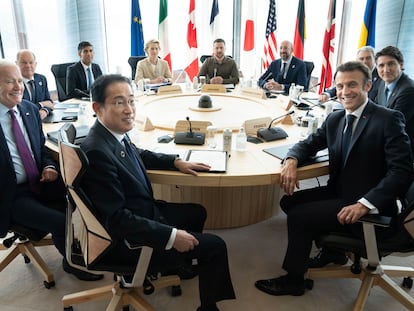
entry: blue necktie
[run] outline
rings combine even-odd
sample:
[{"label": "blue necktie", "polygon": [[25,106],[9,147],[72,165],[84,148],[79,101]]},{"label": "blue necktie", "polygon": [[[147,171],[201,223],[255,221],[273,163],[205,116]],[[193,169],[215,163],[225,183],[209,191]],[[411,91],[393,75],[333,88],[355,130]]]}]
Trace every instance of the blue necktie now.
[{"label": "blue necktie", "polygon": [[391,94],[391,92],[389,88],[388,87],[387,85],[385,88],[385,106],[387,106],[389,98]]},{"label": "blue necktie", "polygon": [[90,90],[93,80],[92,76],[91,69],[89,66],[87,69],[88,86],[88,90]]},{"label": "blue necktie", "polygon": [[39,192],[39,172],[28,145],[25,139],[21,128],[19,124],[15,115],[15,111],[11,108],[9,111],[11,118],[12,131],[14,135],[16,145],[20,155],[24,168],[26,172],[27,180],[30,186],[30,189],[35,192]]},{"label": "blue necktie", "polygon": [[355,122],[356,116],[352,115],[353,114],[348,114],[346,118],[347,118],[347,124],[346,129],[342,137],[342,165],[344,165],[345,161],[348,151],[352,135],[353,125],[354,120]]},{"label": "blue necktie", "polygon": [[123,138],[123,143],[124,143],[127,156],[131,159],[135,166],[134,166],[138,175],[142,182],[145,186],[148,191],[150,190],[145,174],[137,158],[136,152],[135,152],[131,146],[132,143],[127,135]]}]

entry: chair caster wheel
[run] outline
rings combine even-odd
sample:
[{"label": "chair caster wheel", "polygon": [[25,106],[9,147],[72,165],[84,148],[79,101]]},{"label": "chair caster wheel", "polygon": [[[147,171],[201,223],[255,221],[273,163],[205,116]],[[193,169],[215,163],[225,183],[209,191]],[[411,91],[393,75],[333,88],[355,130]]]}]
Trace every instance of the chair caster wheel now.
[{"label": "chair caster wheel", "polygon": [[407,289],[411,289],[413,286],[413,279],[410,277],[406,277],[403,279],[402,286]]},{"label": "chair caster wheel", "polygon": [[314,285],[314,281],[311,279],[305,279],[304,284],[305,284],[305,288],[309,290],[312,290]]},{"label": "chair caster wheel", "polygon": [[362,272],[361,265],[359,264],[352,264],[350,269],[353,274],[360,274]]},{"label": "chair caster wheel", "polygon": [[171,286],[170,293],[172,297],[174,297],[181,296],[182,294],[181,286],[179,285],[173,285],[175,286]]},{"label": "chair caster wheel", "polygon": [[153,293],[155,290],[155,289],[152,283],[147,279],[145,279],[143,285],[143,292],[145,295],[149,295]]},{"label": "chair caster wheel", "polygon": [[67,307],[64,307],[64,311],[73,311],[73,307],[71,306]]},{"label": "chair caster wheel", "polygon": [[49,289],[55,286],[55,281],[51,281],[51,282],[44,281],[43,283],[46,289]]},{"label": "chair caster wheel", "polygon": [[23,256],[24,260],[25,264],[31,263],[30,262],[30,258],[28,256],[24,255]]}]

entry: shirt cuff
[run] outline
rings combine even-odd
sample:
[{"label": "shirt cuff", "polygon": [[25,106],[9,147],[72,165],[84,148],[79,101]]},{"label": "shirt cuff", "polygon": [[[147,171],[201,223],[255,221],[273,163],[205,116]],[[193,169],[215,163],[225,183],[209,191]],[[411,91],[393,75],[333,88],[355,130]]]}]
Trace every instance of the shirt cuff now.
[{"label": "shirt cuff", "polygon": [[379,212],[377,208],[367,200],[365,198],[361,198],[361,199],[357,201],[362,204],[368,208],[369,210],[369,214],[379,214]]},{"label": "shirt cuff", "polygon": [[177,229],[175,228],[173,228],[169,239],[165,248],[165,250],[170,250],[172,248],[175,241],[176,236],[177,232]]}]

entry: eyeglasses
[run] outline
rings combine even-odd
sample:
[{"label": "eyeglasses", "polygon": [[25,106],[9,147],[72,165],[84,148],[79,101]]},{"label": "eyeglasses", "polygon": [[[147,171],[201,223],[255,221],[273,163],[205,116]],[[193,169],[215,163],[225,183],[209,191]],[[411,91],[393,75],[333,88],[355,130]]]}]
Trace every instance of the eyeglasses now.
[{"label": "eyeglasses", "polygon": [[120,109],[126,109],[129,105],[131,108],[135,108],[135,101],[132,99],[127,101],[123,100],[118,100],[112,103],[115,107],[115,108]]}]

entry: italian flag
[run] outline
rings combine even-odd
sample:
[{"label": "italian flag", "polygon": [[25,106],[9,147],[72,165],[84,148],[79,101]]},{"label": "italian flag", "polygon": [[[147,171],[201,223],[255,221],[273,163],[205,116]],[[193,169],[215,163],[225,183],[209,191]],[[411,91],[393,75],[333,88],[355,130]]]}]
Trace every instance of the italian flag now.
[{"label": "italian flag", "polygon": [[161,49],[160,53],[161,53],[163,59],[168,62],[169,67],[171,72],[172,72],[172,68],[171,55],[169,47],[169,43],[168,36],[169,38],[168,25],[168,0],[160,0],[159,17],[159,26],[158,30]]}]

